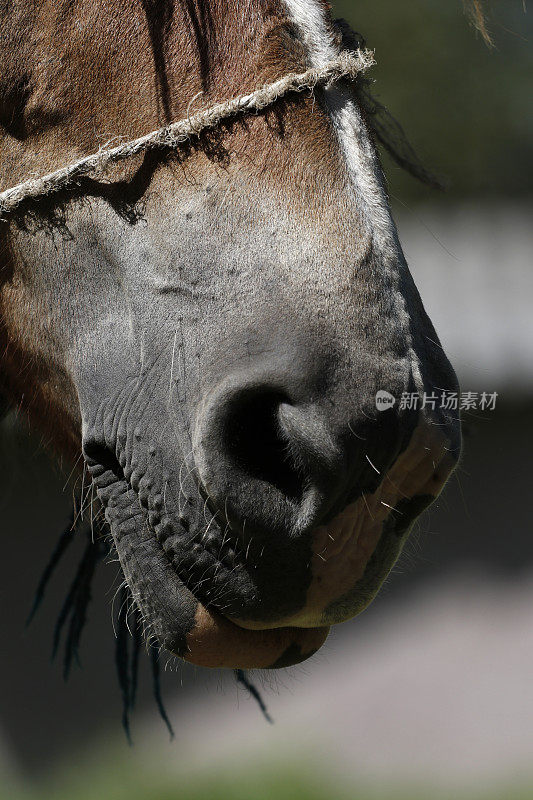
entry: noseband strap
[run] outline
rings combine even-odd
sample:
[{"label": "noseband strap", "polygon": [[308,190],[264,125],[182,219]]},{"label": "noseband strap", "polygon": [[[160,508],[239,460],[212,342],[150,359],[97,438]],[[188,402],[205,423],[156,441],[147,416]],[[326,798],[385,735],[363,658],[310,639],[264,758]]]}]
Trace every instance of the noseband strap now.
[{"label": "noseband strap", "polygon": [[155,149],[178,149],[206,131],[215,129],[222,123],[236,116],[261,111],[290,94],[308,90],[313,91],[316,86],[329,86],[342,79],[354,80],[375,63],[372,51],[360,50],[346,51],[320,68],[312,68],[300,74],[291,73],[247,95],[240,95],[225,102],[216,104],[174,123],[133,140],[111,148],[104,148],[69,165],[39,178],[30,179],[0,193],[0,219],[4,219],[26,201],[48,196],[54,193],[76,187],[78,178],[99,174],[109,166],[135,155]]}]

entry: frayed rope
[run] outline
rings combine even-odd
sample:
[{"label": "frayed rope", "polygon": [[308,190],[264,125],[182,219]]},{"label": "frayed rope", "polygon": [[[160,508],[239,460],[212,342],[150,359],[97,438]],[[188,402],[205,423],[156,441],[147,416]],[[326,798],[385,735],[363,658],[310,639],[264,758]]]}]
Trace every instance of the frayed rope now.
[{"label": "frayed rope", "polygon": [[238,115],[261,111],[290,94],[313,89],[318,86],[328,86],[342,79],[354,80],[375,63],[373,53],[368,50],[359,49],[355,51],[344,51],[338,57],[319,68],[311,68],[302,73],[291,73],[247,95],[240,95],[227,101],[216,104],[193,115],[136,139],[109,149],[101,149],[96,153],[82,158],[70,165],[36,179],[30,179],[0,193],[0,218],[4,219],[25,201],[44,197],[75,186],[78,179],[100,173],[112,164],[144,152],[156,149],[175,149],[187,143],[194,137],[198,137],[205,131],[214,129],[224,122]]}]

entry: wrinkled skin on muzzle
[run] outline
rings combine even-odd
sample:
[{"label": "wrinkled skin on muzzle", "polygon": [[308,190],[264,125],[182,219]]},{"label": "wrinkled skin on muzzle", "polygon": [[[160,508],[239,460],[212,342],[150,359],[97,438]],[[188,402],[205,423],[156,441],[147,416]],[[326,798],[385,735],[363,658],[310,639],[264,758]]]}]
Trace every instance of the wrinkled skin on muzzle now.
[{"label": "wrinkled skin on muzzle", "polygon": [[[285,666],[305,659],[323,644],[330,626],[358,614],[375,596],[399,554],[415,517],[437,496],[460,455],[460,430],[452,411],[402,407],[401,394],[456,390],[457,383],[408,271],[388,209],[376,157],[350,92],[332,89],[222,131],[215,150],[201,144],[182,157],[162,159],[110,176],[111,188],[87,185],[79,195],[45,204],[23,225],[3,226],[5,264],[1,298],[2,334],[7,360],[3,379],[12,397],[23,391],[20,362],[30,363],[35,412],[75,458],[80,447],[103,506],[127,582],[149,630],[170,651],[198,665],[245,668]],[[385,412],[376,409],[375,393],[385,390],[397,399]],[[349,159],[339,145],[340,134],[353,152]]]}]

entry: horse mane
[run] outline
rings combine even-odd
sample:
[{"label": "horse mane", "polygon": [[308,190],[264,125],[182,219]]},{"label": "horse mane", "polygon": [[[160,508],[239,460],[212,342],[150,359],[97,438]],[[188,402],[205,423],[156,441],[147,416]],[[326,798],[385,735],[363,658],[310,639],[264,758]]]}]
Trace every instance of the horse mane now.
[{"label": "horse mane", "polygon": [[[364,113],[367,124],[375,139],[388,153],[398,166],[417,180],[434,188],[442,190],[446,188],[446,182],[426,168],[409,141],[400,123],[374,95],[371,90],[372,80],[360,76],[357,87],[357,98]],[[334,22],[340,45],[350,50],[366,49],[366,42],[363,36],[354,30],[346,20],[341,18]],[[463,0],[465,10],[488,46],[494,46],[488,29],[482,0]]]},{"label": "horse mane", "polygon": [[483,0],[463,0],[463,2],[466,12],[472,21],[475,27],[481,34],[484,40],[488,46],[493,46],[493,41],[487,26],[487,22],[485,12],[483,6]]}]

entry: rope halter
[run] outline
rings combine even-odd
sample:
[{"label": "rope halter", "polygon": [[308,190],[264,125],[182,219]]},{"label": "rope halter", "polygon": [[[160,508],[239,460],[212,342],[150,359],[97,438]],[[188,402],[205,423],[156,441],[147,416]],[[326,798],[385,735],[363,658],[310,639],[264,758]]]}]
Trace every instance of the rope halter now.
[{"label": "rope halter", "polygon": [[38,178],[30,179],[0,193],[0,219],[5,219],[27,200],[40,198],[77,186],[78,179],[100,173],[113,164],[135,155],[157,149],[178,149],[208,130],[215,129],[222,123],[236,116],[261,111],[288,95],[308,90],[312,91],[318,86],[330,87],[334,83],[343,79],[354,80],[375,63],[373,53],[368,50],[359,49],[355,51],[343,51],[338,57],[319,68],[311,68],[300,74],[291,73],[246,95],[240,95],[227,101],[213,105],[192,115],[138,138],[111,148],[104,148],[69,165]]}]

